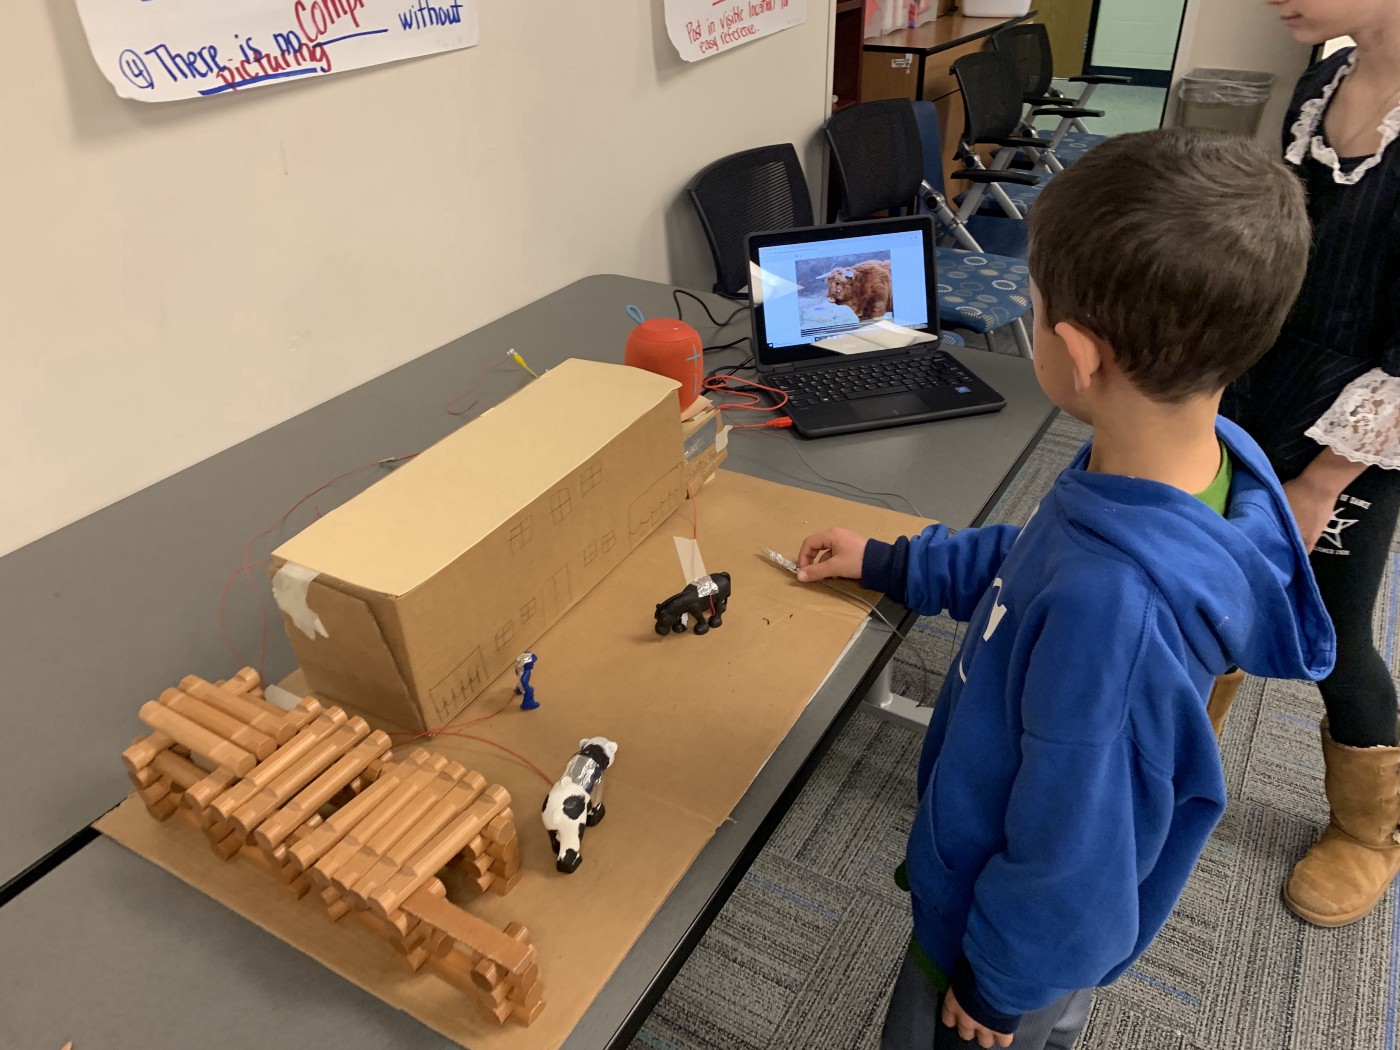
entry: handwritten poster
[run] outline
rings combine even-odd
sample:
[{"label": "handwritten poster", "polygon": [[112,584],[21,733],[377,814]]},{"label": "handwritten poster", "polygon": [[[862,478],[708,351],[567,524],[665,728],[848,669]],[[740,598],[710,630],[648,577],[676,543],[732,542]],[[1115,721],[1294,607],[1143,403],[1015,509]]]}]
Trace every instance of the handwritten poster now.
[{"label": "handwritten poster", "polygon": [[476,0],[77,0],[77,7],[95,60],[120,97],[152,102],[218,95],[477,45],[479,36]]},{"label": "handwritten poster", "polygon": [[666,20],[670,39],[685,61],[698,61],[747,42],[802,24],[806,18],[806,0],[666,0]]}]

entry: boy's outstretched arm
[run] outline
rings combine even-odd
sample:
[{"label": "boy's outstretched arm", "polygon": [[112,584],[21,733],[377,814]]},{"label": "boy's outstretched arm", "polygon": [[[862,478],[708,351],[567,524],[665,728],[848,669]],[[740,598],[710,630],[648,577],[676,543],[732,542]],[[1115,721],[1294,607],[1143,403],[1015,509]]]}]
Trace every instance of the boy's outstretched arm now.
[{"label": "boy's outstretched arm", "polygon": [[898,539],[892,544],[866,538],[844,528],[832,528],[805,538],[798,556],[798,579],[806,583],[834,577],[858,579],[867,588],[888,594],[922,615],[933,615],[946,610],[956,620],[968,620],[992,582],[1019,534],[1020,526],[1003,525],[965,529],[953,535],[944,525],[932,525],[915,537]]}]

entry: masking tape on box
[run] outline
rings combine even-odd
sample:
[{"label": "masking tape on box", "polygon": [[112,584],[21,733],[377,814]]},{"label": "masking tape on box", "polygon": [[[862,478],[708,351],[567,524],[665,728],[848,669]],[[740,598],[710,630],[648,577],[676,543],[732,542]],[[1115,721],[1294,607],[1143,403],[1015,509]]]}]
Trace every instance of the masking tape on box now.
[{"label": "masking tape on box", "polygon": [[704,565],[698,544],[694,539],[686,537],[677,536],[673,537],[681,567],[683,579],[686,584],[696,582],[708,577]]},{"label": "masking tape on box", "polygon": [[272,582],[273,597],[280,610],[290,618],[296,627],[313,640],[318,636],[330,637],[319,616],[309,607],[307,596],[310,585],[319,574],[314,570],[288,562],[274,576]]},{"label": "masking tape on box", "polygon": [[693,461],[710,448],[716,445],[718,440],[718,429],[713,419],[707,421],[685,440],[684,447],[684,457],[687,462]]},{"label": "masking tape on box", "polygon": [[721,428],[716,437],[715,444],[716,450],[722,452],[726,449],[729,438],[729,434],[732,429],[732,425],[726,425]]}]

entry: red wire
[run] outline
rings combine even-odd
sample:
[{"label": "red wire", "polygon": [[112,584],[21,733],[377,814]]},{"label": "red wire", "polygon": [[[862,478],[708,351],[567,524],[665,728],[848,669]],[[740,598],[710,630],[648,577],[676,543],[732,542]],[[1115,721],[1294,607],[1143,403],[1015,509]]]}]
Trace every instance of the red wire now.
[{"label": "red wire", "polygon": [[[788,403],[788,395],[784,391],[733,375],[726,374],[707,378],[702,384],[703,388],[710,391],[729,393],[738,396],[752,398],[747,402],[732,402],[716,405],[720,411],[740,409],[759,411],[778,411]],[[765,404],[761,395],[753,391],[758,390],[777,395],[778,401],[772,405]],[[753,390],[735,388],[734,383],[754,388]]]},{"label": "red wire", "polygon": [[263,530],[248,540],[244,549],[242,563],[227,579],[221,595],[218,618],[221,636],[228,650],[240,663],[249,664],[233,643],[228,633],[226,619],[226,606],[230,587],[241,574],[246,578],[259,604],[260,622],[260,652],[256,666],[261,676],[266,660],[269,615],[263,591],[252,578],[251,570],[266,564],[271,558],[264,558],[256,562],[250,562],[254,545],[265,536],[280,531],[295,512],[310,499],[339,481],[372,467],[405,462],[420,454],[415,453],[377,460],[340,473],[304,495],[285,512],[275,525]]},{"label": "red wire", "polygon": [[454,410],[453,406],[466,397],[477,391],[482,385],[490,372],[501,366],[514,363],[510,358],[502,359],[482,368],[467,388],[450,400],[445,407],[446,412],[454,416],[461,416],[468,413],[480,403],[480,399],[474,400],[471,404],[460,410]]},{"label": "red wire", "polygon": [[482,743],[499,749],[517,760],[535,773],[548,785],[552,785],[556,782],[522,755],[500,744],[485,738],[463,733],[452,732],[440,734]]},{"label": "red wire", "polygon": [[[554,781],[526,759],[514,751],[492,740],[458,731],[483,723],[501,714],[514,703],[514,694],[500,708],[488,715],[458,723],[450,723],[438,728],[411,734],[391,746],[398,747],[428,736],[447,736],[480,742],[499,749],[505,752],[522,763],[537,774],[548,784],[552,785]],[[391,732],[390,737],[406,735],[403,733]]]}]

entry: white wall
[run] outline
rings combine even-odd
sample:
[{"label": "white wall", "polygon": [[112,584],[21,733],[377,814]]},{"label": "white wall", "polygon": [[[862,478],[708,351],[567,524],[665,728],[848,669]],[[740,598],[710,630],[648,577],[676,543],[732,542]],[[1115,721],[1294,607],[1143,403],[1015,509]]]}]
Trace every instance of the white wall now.
[{"label": "white wall", "polygon": [[679,192],[696,169],[725,153],[770,142],[797,141],[815,188],[820,188],[818,132],[830,104],[831,6],[810,0],[808,23],[693,65],[680,62],[666,35],[661,4],[481,4],[481,45],[476,48],[215,99],[154,105],[118,100],[91,59],[72,0],[16,0],[8,16],[10,55],[0,67],[0,200],[6,217],[0,235],[0,434],[7,464],[0,553],[16,548],[592,272],[614,272],[708,288],[714,277],[702,236]]},{"label": "white wall", "polygon": [[1297,78],[1309,64],[1312,48],[1297,43],[1279,20],[1277,11],[1260,0],[1188,0],[1182,27],[1181,41],[1173,71],[1173,82],[1165,125],[1174,125],[1178,104],[1177,91],[1180,77],[1196,68],[1222,68],[1269,72],[1275,75],[1270,101],[1261,120],[1258,136],[1263,142],[1279,145],[1283,119]]},{"label": "white wall", "polygon": [[1171,69],[1185,0],[1101,0],[1095,31],[1092,65],[1166,71]]}]

